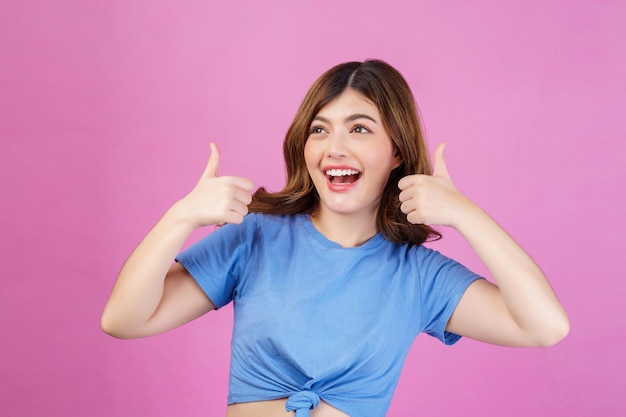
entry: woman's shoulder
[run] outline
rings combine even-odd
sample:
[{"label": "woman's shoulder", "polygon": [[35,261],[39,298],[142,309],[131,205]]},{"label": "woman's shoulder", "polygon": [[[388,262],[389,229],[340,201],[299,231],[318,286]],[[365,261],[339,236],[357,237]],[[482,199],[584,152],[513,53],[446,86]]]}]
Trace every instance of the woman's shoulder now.
[{"label": "woman's shoulder", "polygon": [[442,262],[451,259],[438,250],[434,248],[421,244],[419,245],[411,245],[411,250],[415,255],[415,257],[418,261],[423,262],[429,261],[432,262]]},{"label": "woman's shoulder", "polygon": [[309,218],[305,215],[301,214],[280,214],[258,213],[248,213],[244,218],[244,221],[239,225],[232,225],[246,231],[246,233],[253,232],[259,235],[272,235],[274,231],[296,229]]},{"label": "woman's shoulder", "polygon": [[274,214],[266,213],[253,212],[247,214],[239,224],[226,224],[221,226],[217,226],[218,229],[223,228],[251,228],[281,224],[295,223],[303,221],[301,220],[302,215],[297,214],[293,215]]},{"label": "woman's shoulder", "polygon": [[425,244],[395,243],[390,243],[396,255],[404,257],[406,261],[417,266],[424,266],[424,264],[438,264],[451,259],[439,251],[433,248],[423,245]]},{"label": "woman's shoulder", "polygon": [[244,217],[244,222],[249,221],[253,222],[258,225],[273,225],[277,224],[281,225],[301,223],[305,218],[305,215],[301,214],[283,214],[261,213],[256,212],[254,213],[250,213]]}]

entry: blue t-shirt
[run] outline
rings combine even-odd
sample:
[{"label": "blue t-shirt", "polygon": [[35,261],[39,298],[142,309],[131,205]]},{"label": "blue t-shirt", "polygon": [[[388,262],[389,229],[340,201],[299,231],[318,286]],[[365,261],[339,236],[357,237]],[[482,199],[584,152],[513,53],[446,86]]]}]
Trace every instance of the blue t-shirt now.
[{"label": "blue t-shirt", "polygon": [[454,344],[460,337],[445,331],[448,320],[467,287],[479,277],[457,262],[423,246],[392,243],[379,233],[359,247],[345,248],[327,239],[314,228],[308,215],[288,216],[249,214],[241,225],[225,225],[180,254],[177,258],[218,308],[234,301],[234,322],[228,404],[288,398],[287,410],[299,410],[297,415],[306,415],[321,399],[352,417],[381,417],[386,413],[411,344],[420,332],[425,332],[448,344]]}]

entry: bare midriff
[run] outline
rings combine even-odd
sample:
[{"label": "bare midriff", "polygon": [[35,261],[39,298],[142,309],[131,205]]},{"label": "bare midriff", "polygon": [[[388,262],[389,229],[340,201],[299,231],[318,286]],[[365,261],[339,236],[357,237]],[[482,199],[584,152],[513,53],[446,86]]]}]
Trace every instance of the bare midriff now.
[{"label": "bare midriff", "polygon": [[[285,406],[287,399],[283,399],[264,401],[241,403],[233,404],[228,406],[227,417],[293,417],[296,412],[287,412]],[[310,411],[310,417],[349,417],[349,416],[321,400],[319,405],[314,409]]]}]

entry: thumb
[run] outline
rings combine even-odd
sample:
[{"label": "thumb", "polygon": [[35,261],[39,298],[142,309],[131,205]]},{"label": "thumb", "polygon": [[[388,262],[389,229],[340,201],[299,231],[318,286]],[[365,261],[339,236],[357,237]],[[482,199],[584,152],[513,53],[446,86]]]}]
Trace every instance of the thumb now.
[{"label": "thumb", "polygon": [[220,155],[218,147],[215,143],[210,143],[211,153],[206,167],[203,174],[203,177],[217,177],[220,160]]},{"label": "thumb", "polygon": [[447,167],[444,156],[444,150],[446,146],[446,142],[441,142],[443,143],[439,143],[433,153],[433,166],[434,164],[433,172],[433,176],[443,177],[451,180]]}]

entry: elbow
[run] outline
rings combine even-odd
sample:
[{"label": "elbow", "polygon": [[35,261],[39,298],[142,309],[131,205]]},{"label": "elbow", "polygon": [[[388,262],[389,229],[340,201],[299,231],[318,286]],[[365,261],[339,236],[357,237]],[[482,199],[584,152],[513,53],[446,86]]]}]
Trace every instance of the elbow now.
[{"label": "elbow", "polygon": [[104,314],[103,315],[100,324],[101,328],[106,334],[115,338],[117,338],[122,339],[121,334],[119,331],[109,318]]},{"label": "elbow", "polygon": [[118,322],[105,313],[102,315],[100,325],[102,330],[108,335],[117,339],[132,339],[138,337],[132,335]]},{"label": "elbow", "polygon": [[545,329],[541,336],[537,340],[537,346],[542,347],[550,347],[555,345],[562,341],[569,334],[570,330],[570,323],[568,318],[566,314],[563,314],[563,317],[559,318],[560,319],[554,321],[549,328]]}]

